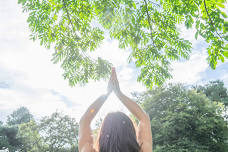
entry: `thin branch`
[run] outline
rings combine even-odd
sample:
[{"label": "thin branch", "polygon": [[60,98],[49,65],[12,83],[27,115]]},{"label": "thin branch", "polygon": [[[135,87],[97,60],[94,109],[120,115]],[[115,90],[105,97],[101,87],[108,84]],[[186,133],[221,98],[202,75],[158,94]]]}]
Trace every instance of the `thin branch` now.
[{"label": "thin branch", "polygon": [[[19,146],[19,148],[22,148],[18,151],[22,152],[26,150],[26,148],[30,148],[31,150],[30,146],[26,145],[26,146],[21,147],[23,146]],[[41,138],[37,140],[30,145],[33,145],[38,144],[39,141],[40,143]]]},{"label": "thin branch", "polygon": [[149,0],[148,0],[149,2],[150,3],[151,3],[157,6],[161,7],[161,5]]},{"label": "thin branch", "polygon": [[144,1],[146,7],[146,11],[148,23],[149,25],[151,38],[153,46],[155,46],[154,43],[152,30],[152,26],[150,21],[151,21],[150,15],[149,15],[147,1],[145,0]]},{"label": "thin branch", "polygon": [[204,5],[207,15],[208,16],[212,26],[215,30],[215,31],[220,38],[222,41],[223,39],[217,31],[217,29],[216,29],[212,20],[208,12],[207,6],[206,5],[206,1],[204,0]]},{"label": "thin branch", "polygon": [[75,28],[74,27],[71,19],[67,8],[65,2],[65,0],[63,0],[63,5],[66,11],[68,20],[69,20],[72,28],[72,30],[74,34],[77,39],[79,38],[77,35],[75,31]]},{"label": "thin branch", "polygon": [[[76,38],[76,39],[80,39],[79,38],[76,33],[76,31],[73,25],[72,21],[70,17],[70,15],[66,6],[65,0],[63,0],[63,5],[66,11],[68,20],[69,20],[72,28],[72,31],[74,35]],[[80,52],[87,58],[95,62],[96,61],[92,58],[88,56],[82,51]]]}]

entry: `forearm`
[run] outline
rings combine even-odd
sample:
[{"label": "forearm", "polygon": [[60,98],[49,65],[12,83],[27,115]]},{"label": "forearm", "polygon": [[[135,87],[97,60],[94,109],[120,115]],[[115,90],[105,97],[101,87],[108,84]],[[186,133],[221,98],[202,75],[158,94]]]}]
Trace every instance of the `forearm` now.
[{"label": "forearm", "polygon": [[96,115],[98,111],[99,111],[101,107],[104,103],[108,96],[109,95],[102,95],[92,103],[84,114],[81,118],[80,120],[80,124],[90,124],[93,119]]},{"label": "forearm", "polygon": [[128,109],[139,121],[142,121],[148,118],[147,114],[144,111],[138,104],[128,97],[121,92],[119,92],[117,96],[118,96],[118,97],[121,101]]}]

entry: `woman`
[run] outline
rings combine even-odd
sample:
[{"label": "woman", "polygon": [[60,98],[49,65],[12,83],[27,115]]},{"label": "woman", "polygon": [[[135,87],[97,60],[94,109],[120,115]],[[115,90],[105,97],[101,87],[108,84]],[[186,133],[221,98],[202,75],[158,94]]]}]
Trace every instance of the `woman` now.
[{"label": "woman", "polygon": [[[94,103],[91,104],[87,110],[80,120],[79,135],[79,152],[152,152],[152,135],[150,125],[150,120],[148,115],[133,101],[121,92],[115,70],[116,69],[112,68],[112,72],[110,80],[108,86],[108,93],[99,97]],[[98,145],[97,149],[94,148],[93,138],[92,133],[90,127],[91,122],[107,98],[112,91],[114,91],[117,96],[121,101],[135,117],[139,120],[139,124],[136,133],[134,126],[132,122],[128,116],[121,112],[117,112],[109,113],[105,118],[102,125],[99,136]]]}]

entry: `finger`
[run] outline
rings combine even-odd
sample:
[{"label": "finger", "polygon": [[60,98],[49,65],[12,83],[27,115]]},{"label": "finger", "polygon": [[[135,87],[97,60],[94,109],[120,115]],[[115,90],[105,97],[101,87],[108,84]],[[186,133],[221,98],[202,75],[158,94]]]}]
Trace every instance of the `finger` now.
[{"label": "finger", "polygon": [[109,81],[112,81],[113,73],[113,72],[112,70],[110,76]]},{"label": "finger", "polygon": [[111,77],[113,77],[114,69],[112,66]]},{"label": "finger", "polygon": [[116,79],[116,75],[115,68],[112,68],[112,72],[111,77],[112,80]]},{"label": "finger", "polygon": [[116,82],[113,78],[112,83],[113,88],[116,88]]},{"label": "finger", "polygon": [[115,78],[117,78],[116,71],[114,67],[112,70],[112,76]]}]

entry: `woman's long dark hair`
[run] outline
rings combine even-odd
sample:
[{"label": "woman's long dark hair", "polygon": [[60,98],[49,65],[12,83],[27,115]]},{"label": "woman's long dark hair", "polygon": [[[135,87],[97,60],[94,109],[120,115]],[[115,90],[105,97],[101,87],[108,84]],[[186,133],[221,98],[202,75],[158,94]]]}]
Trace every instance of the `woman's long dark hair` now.
[{"label": "woman's long dark hair", "polygon": [[121,112],[112,112],[114,113],[109,113],[105,118],[102,125],[100,132],[98,144],[99,152],[138,152],[140,151],[140,147],[137,141],[135,128],[130,118],[125,114]]}]

